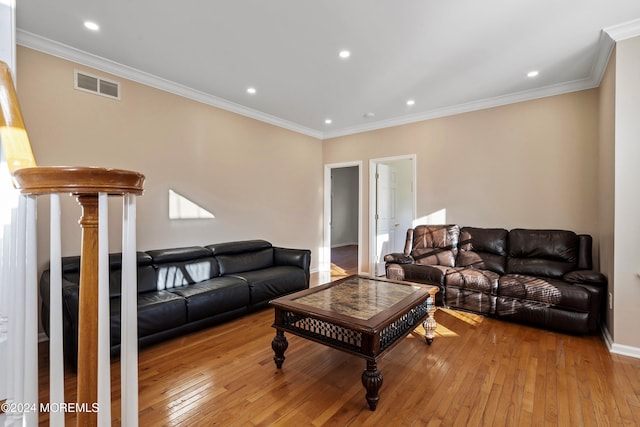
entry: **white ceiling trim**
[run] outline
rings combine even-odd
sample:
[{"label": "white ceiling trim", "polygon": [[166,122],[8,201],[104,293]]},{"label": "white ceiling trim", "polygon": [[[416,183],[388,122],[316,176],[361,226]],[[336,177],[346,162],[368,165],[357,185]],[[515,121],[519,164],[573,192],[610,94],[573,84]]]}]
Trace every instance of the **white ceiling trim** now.
[{"label": "white ceiling trim", "polygon": [[617,42],[630,38],[635,37],[640,35],[640,19],[634,20],[608,27],[603,30],[605,32],[614,40]]},{"label": "white ceiling trim", "polygon": [[[495,107],[556,95],[594,88],[599,86],[615,44],[616,39],[609,35],[609,28],[601,32],[598,45],[598,51],[591,70],[590,77],[560,84],[548,86],[527,91],[519,92],[472,102],[450,106],[402,117],[369,123],[368,124],[324,133],[323,139],[326,139],[412,123]],[[631,37],[640,34],[640,19],[632,22],[633,27],[628,26],[629,23],[610,28]]]},{"label": "white ceiling trim", "polygon": [[596,83],[592,77],[561,84],[549,86],[533,90],[525,91],[447,107],[437,109],[406,116],[370,123],[366,125],[358,126],[324,133],[324,139],[331,138],[396,126],[475,111],[511,104],[556,95],[593,88],[599,86],[599,79]]},{"label": "white ceiling trim", "polygon": [[438,118],[520,102],[582,90],[590,89],[599,86],[614,45],[614,40],[618,41],[640,35],[640,19],[603,29],[600,37],[598,51],[589,77],[566,83],[455,105],[419,113],[365,124],[337,130],[321,132],[226,100],[179,84],[74,48],[20,29],[17,30],[17,41],[20,45],[115,75],[209,105],[319,139],[325,139],[348,135]]},{"label": "white ceiling trim", "polygon": [[159,77],[74,48],[20,29],[17,32],[17,44],[108,73],[193,100],[283,128],[319,139],[323,137],[322,132],[270,115],[176,83]]}]

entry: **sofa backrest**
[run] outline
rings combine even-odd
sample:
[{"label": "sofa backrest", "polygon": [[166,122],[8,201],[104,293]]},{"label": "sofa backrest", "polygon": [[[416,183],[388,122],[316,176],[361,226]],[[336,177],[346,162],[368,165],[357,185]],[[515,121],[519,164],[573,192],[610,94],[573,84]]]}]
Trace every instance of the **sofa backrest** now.
[{"label": "sofa backrest", "polygon": [[151,250],[146,252],[152,259],[157,271],[157,277],[155,289],[160,290],[169,289],[181,286],[197,283],[215,277],[219,276],[219,270],[217,262],[212,256],[211,251],[205,248],[197,246],[156,250]]},{"label": "sofa backrest", "polygon": [[257,270],[270,267],[274,265],[274,250],[270,242],[263,240],[250,240],[244,241],[214,244],[206,246],[217,259],[220,271],[220,275],[227,275],[242,272]]},{"label": "sofa backrest", "polygon": [[410,255],[415,259],[416,263],[430,265],[454,266],[458,250],[458,245],[460,230],[459,225],[418,225],[413,230],[411,250]]},{"label": "sofa backrest", "polygon": [[507,244],[508,230],[500,228],[489,228],[461,227],[458,247],[459,251],[456,260],[456,266],[465,267],[472,267],[485,270],[490,270],[500,274],[505,274],[507,255]]},{"label": "sofa backrest", "polygon": [[[155,289],[156,277],[155,270],[152,265],[152,260],[150,256],[143,252],[136,252],[137,272],[137,278],[138,292],[144,292]],[[121,253],[109,254],[109,293],[110,297],[118,297],[121,293],[121,262],[122,258]],[[62,273],[63,279],[73,283],[79,283],[80,279],[80,256],[62,257]]]},{"label": "sofa backrest", "polygon": [[551,278],[561,278],[564,274],[577,269],[580,250],[580,240],[575,232],[560,230],[513,229],[509,232],[508,245],[507,273],[550,277]]}]

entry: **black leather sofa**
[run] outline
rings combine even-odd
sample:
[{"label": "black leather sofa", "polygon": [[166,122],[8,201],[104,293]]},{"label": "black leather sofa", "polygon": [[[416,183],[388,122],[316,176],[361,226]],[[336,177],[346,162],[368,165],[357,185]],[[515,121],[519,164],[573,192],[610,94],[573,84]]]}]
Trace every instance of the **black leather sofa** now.
[{"label": "black leather sofa", "polygon": [[[311,251],[275,247],[269,242],[262,240],[251,240],[190,247],[153,250],[137,253],[138,317],[138,340],[140,346],[150,344],[231,319],[244,314],[267,306],[270,299],[309,287]],[[80,256],[62,258],[63,282],[63,328],[65,360],[75,368],[77,361],[78,309],[80,266]],[[118,355],[120,346],[120,318],[121,254],[110,254],[110,278],[111,348],[112,355]],[[41,318],[45,331],[49,333],[49,305],[50,273],[46,269],[41,276],[39,285],[42,298]]]},{"label": "black leather sofa", "polygon": [[564,230],[513,229],[465,227],[454,225],[422,225],[408,230],[404,253],[389,254],[385,256],[387,277],[391,279],[411,281],[436,285],[441,288],[436,304],[457,308],[498,318],[531,324],[574,334],[583,334],[596,330],[605,298],[607,283],[605,275],[592,270],[592,236]]}]

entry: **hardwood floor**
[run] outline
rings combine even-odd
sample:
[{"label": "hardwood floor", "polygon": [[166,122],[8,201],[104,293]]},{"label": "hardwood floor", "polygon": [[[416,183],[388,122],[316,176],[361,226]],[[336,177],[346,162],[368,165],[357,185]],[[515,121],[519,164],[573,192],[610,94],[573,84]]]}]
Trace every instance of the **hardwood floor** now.
[{"label": "hardwood floor", "polygon": [[[379,361],[378,366],[384,377],[376,412],[369,411],[360,377],[365,365],[363,359],[287,334],[289,345],[282,370],[275,368],[271,343],[276,331],[271,327],[273,312],[269,309],[141,350],[139,357],[139,405],[141,426],[335,426],[390,425],[399,426],[517,426],[540,425],[577,426],[640,425],[640,360],[609,353],[600,336],[572,336],[506,322],[458,311],[439,309],[435,316],[438,322],[436,339],[431,347],[425,344],[420,326]],[[120,425],[119,363],[115,361],[112,365],[113,426]],[[48,394],[48,367],[47,344],[40,347],[40,398],[46,402]],[[75,375],[66,372],[66,402],[75,400]],[[40,425],[48,425],[48,414],[40,414]],[[73,414],[67,414],[67,423],[76,423]]]},{"label": "hardwood floor", "polygon": [[358,273],[358,245],[349,245],[347,246],[336,247],[331,249],[331,275],[334,280],[338,278],[344,277]]}]

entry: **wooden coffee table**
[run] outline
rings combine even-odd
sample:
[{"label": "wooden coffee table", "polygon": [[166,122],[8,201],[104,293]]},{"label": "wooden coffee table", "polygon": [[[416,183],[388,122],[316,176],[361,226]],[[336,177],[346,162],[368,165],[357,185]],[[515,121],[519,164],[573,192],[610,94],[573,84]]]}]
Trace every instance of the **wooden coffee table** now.
[{"label": "wooden coffee table", "polygon": [[380,397],[378,393],[383,381],[382,373],[377,369],[377,361],[418,325],[422,321],[427,332],[426,341],[431,344],[436,325],[433,315],[435,311],[434,296],[438,291],[437,287],[423,284],[400,282],[362,276],[351,276],[340,280],[278,298],[269,303],[275,308],[275,320],[273,326],[276,330],[276,335],[271,343],[277,368],[281,368],[285,358],[284,353],[289,345],[283,332],[288,332],[366,359],[366,368],[361,377],[362,383],[366,390],[366,399],[371,410],[375,410]]}]

